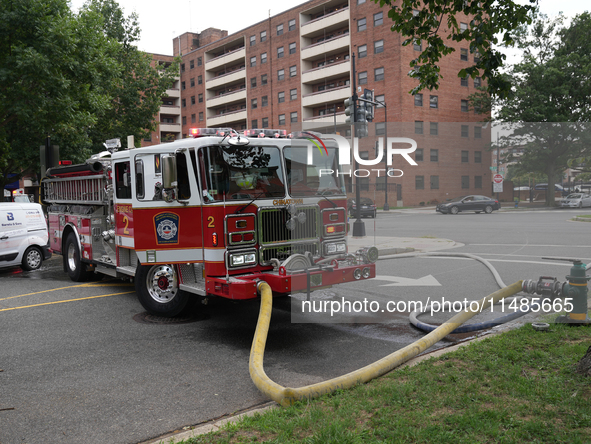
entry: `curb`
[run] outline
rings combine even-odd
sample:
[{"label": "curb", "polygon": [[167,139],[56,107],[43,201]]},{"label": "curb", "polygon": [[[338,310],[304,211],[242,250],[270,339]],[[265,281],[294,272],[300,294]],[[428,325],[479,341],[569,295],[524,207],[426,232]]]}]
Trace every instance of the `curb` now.
[{"label": "curb", "polygon": [[575,221],[586,222],[591,222],[591,218],[575,217],[571,220]]}]

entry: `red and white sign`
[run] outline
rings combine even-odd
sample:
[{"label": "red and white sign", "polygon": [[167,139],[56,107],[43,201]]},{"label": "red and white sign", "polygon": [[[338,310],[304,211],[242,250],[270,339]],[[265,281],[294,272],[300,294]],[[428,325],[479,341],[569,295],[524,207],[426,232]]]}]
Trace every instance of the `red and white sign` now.
[{"label": "red and white sign", "polygon": [[503,176],[500,174],[495,174],[493,177],[493,182],[499,184],[503,183]]}]

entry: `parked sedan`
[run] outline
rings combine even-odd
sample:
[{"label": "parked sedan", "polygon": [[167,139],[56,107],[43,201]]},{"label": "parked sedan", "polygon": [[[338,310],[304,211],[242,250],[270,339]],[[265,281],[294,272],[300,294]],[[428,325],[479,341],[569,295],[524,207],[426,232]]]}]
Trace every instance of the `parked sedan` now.
[{"label": "parked sedan", "polygon": [[571,193],[565,198],[561,202],[561,207],[566,208],[574,208],[591,207],[591,195],[582,193]]},{"label": "parked sedan", "polygon": [[[375,218],[377,213],[376,205],[372,199],[363,197],[361,199],[361,205],[360,212],[361,217],[365,216],[369,216]],[[348,199],[348,204],[349,212],[351,217],[356,217],[357,213],[355,199]]]},{"label": "parked sedan", "polygon": [[482,195],[471,195],[467,196],[463,196],[453,199],[441,204],[437,205],[436,211],[445,214],[449,213],[456,214],[459,212],[473,211],[476,213],[484,212],[488,214],[492,213],[493,210],[497,210],[501,207],[499,201]]}]

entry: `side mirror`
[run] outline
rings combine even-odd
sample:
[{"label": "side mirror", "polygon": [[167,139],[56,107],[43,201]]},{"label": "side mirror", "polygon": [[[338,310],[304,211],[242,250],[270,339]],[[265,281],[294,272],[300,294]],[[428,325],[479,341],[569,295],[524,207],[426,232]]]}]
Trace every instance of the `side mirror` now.
[{"label": "side mirror", "polygon": [[166,155],[161,158],[162,163],[163,197],[166,202],[172,202],[175,198],[175,191],[178,184],[177,180],[176,163],[176,157],[171,155]]}]

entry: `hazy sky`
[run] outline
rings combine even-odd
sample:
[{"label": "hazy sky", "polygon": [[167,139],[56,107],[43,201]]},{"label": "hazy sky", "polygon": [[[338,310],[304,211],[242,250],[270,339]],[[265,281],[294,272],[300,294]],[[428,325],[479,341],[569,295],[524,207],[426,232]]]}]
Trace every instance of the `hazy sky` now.
[{"label": "hazy sky", "polygon": [[[168,55],[172,55],[172,38],[189,31],[198,32],[210,27],[226,30],[231,34],[268,18],[269,12],[273,16],[305,2],[301,0],[253,0],[249,1],[239,0],[223,0],[219,2],[203,0],[168,0],[160,3],[143,0],[117,0],[127,16],[134,11],[140,16],[141,39],[138,45],[139,49],[148,52]],[[588,0],[540,0],[539,4],[542,12],[553,16],[562,10],[567,16],[573,16],[591,8]],[[85,0],[71,0],[72,9],[77,10],[84,4]]]}]

